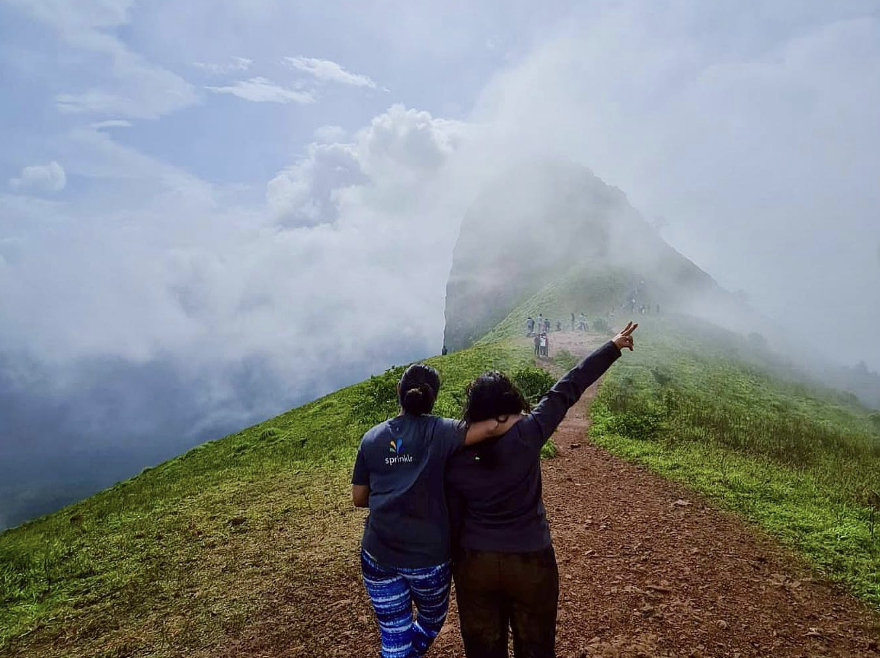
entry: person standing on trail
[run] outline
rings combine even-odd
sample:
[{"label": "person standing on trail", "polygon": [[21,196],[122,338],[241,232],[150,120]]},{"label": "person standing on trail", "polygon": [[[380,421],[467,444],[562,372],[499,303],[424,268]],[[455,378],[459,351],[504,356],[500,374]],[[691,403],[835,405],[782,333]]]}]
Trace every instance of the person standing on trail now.
[{"label": "person standing on trail", "polygon": [[544,357],[548,357],[548,353],[549,341],[548,334],[546,333],[542,333],[540,343],[540,356]]},{"label": "person standing on trail", "polygon": [[[352,476],[352,496],[355,507],[369,507],[362,539],[361,562],[364,583],[379,623],[382,658],[410,658],[423,656],[441,629],[447,614],[451,578],[450,563],[450,528],[444,486],[445,473],[449,458],[463,447],[504,433],[520,420],[518,416],[505,417],[504,422],[492,419],[470,423],[430,415],[440,387],[440,377],[435,369],[416,363],[405,371],[398,385],[399,415],[373,427],[362,437]],[[417,619],[413,622],[413,603],[417,611]]]},{"label": "person standing on trail", "polygon": [[531,316],[528,316],[526,322],[527,336],[531,336],[533,334],[534,330],[534,325],[535,323]]},{"label": "person standing on trail", "polygon": [[543,333],[549,333],[550,331],[551,326],[551,322],[549,318],[544,319],[544,325],[542,329]]},{"label": "person standing on trail", "polygon": [[572,311],[571,316],[571,330],[574,331],[575,329],[575,315]]},{"label": "person standing on trail", "polygon": [[541,337],[539,333],[534,334],[534,352],[536,357],[540,357],[541,352],[540,351],[541,341]]},{"label": "person standing on trail", "polygon": [[559,320],[557,320],[556,325],[556,330],[557,332],[561,332],[562,330],[562,322]]},{"label": "person standing on trail", "polygon": [[632,335],[638,325],[631,322],[616,337],[591,354],[561,378],[530,412],[528,402],[505,374],[489,371],[468,385],[464,419],[471,422],[507,414],[522,414],[522,420],[499,438],[459,452],[451,459],[446,478],[455,545],[453,569],[462,636],[467,658],[507,658],[509,628],[512,632],[515,658],[551,658],[555,656],[555,635],[559,590],[558,569],[542,497],[540,451],[574,403],[620,357],[622,348],[634,349]]},{"label": "person standing on trail", "polygon": [[544,319],[542,314],[538,314],[535,330],[537,333],[541,333],[543,330]]},{"label": "person standing on trail", "polygon": [[579,318],[578,325],[578,329],[582,331],[586,331],[586,316],[582,313],[580,313]]}]

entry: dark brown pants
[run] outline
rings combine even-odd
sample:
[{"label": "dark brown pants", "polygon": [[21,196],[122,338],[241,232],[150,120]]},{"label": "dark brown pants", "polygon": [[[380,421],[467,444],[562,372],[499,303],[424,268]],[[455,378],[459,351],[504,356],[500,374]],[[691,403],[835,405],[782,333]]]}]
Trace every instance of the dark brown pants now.
[{"label": "dark brown pants", "polygon": [[504,553],[462,549],[454,562],[453,571],[461,630],[467,658],[508,658],[508,627],[512,630],[515,658],[555,658],[555,634],[559,588],[557,565],[553,548],[540,551],[529,553]]}]

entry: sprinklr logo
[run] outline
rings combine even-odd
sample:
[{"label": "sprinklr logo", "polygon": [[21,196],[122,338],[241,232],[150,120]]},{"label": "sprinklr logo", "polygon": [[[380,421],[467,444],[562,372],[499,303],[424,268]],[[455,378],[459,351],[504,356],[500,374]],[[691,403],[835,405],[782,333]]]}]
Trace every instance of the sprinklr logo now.
[{"label": "sprinklr logo", "polygon": [[403,454],[404,451],[402,439],[395,440],[390,441],[390,447],[389,451],[395,456],[390,457],[386,457],[385,461],[386,465],[393,465],[399,463],[409,463],[413,462],[413,456],[408,454]]}]

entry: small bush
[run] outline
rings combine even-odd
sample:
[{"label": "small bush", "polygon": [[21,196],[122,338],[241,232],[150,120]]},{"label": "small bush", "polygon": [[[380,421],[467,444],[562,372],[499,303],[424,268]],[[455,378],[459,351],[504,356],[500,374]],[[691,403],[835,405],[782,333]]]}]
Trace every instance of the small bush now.
[{"label": "small bush", "polygon": [[270,439],[280,435],[279,429],[275,427],[269,427],[262,430],[259,435],[259,439],[264,440]]},{"label": "small bush", "polygon": [[554,442],[550,439],[543,445],[541,450],[540,455],[542,459],[548,459],[555,458],[558,454],[558,450]]},{"label": "small bush", "polygon": [[522,393],[524,397],[528,400],[530,404],[536,404],[550,389],[555,384],[556,380],[551,374],[544,370],[538,368],[530,367],[521,369],[515,372],[511,378],[512,381]]},{"label": "small bush", "polygon": [[354,407],[354,417],[366,425],[371,426],[384,421],[397,413],[399,404],[397,386],[407,366],[396,366],[387,370],[381,375],[372,376],[360,386],[359,398]]}]

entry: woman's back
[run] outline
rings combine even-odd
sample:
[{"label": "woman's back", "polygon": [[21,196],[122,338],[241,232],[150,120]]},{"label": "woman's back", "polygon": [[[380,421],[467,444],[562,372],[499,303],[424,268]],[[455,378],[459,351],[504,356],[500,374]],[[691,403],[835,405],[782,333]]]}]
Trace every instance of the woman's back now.
[{"label": "woman's back", "polygon": [[445,498],[443,494],[444,476],[449,457],[462,445],[465,429],[463,423],[435,416],[403,414],[375,426],[364,435],[358,452],[354,473],[354,480],[367,480],[370,488],[369,499],[370,514],[365,523],[363,546],[368,553],[381,562],[401,567],[419,567],[437,564],[448,559],[449,529]]},{"label": "woman's back", "polygon": [[567,411],[581,396],[588,386],[597,380],[621,354],[614,342],[608,342],[563,376],[530,413],[499,439],[487,442],[477,449],[466,449],[452,457],[447,472],[448,499],[458,545],[464,548],[487,551],[518,552],[537,551],[552,545],[541,494],[540,450],[564,418]]},{"label": "woman's back", "polygon": [[550,535],[542,500],[542,485],[540,465],[540,450],[543,443],[533,417],[528,415],[503,436],[475,448],[462,450],[453,456],[448,466],[447,483],[452,521],[456,527],[457,542],[461,547],[478,550],[525,552],[540,550],[550,545]]}]

